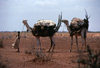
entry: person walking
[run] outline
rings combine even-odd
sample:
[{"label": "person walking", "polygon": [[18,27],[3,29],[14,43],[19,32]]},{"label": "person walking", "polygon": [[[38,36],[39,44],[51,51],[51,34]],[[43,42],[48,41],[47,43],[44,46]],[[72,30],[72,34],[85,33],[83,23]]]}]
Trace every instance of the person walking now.
[{"label": "person walking", "polygon": [[19,30],[15,41],[13,45],[12,43],[13,48],[17,49],[17,52],[20,52],[19,48],[20,40],[20,33]]}]

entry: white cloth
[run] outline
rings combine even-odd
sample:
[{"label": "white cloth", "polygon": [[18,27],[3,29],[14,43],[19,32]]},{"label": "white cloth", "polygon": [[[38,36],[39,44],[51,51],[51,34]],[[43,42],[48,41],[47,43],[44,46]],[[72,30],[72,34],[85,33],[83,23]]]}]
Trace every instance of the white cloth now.
[{"label": "white cloth", "polygon": [[19,48],[20,40],[20,38],[19,40],[17,36],[15,40],[16,41],[12,44],[12,48],[18,49]]}]

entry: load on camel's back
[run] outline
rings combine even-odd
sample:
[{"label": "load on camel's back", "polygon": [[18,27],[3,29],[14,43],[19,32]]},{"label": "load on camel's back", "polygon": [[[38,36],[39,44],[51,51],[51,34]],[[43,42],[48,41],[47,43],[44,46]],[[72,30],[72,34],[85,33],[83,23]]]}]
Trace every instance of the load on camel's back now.
[{"label": "load on camel's back", "polygon": [[71,35],[74,33],[81,32],[81,29],[85,27],[88,29],[88,25],[87,24],[89,23],[85,22],[85,19],[83,20],[79,18],[73,18],[71,21],[70,28],[72,31],[71,30]]},{"label": "load on camel's back", "polygon": [[82,19],[78,18],[73,18],[71,22],[70,27],[73,33],[74,32],[77,31],[75,32],[80,32],[80,28],[82,28],[85,23]]},{"label": "load on camel's back", "polygon": [[[37,34],[42,33],[47,31],[47,33],[50,32],[56,27],[56,25],[53,21],[49,20],[38,20],[36,24],[34,24],[35,30],[36,30],[35,33]],[[49,33],[49,34],[50,34],[51,33]]]}]

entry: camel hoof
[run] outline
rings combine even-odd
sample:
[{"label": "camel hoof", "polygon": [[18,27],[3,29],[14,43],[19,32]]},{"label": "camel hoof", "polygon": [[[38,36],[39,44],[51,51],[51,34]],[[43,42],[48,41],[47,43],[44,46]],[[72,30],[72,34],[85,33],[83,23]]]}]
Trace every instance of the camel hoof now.
[{"label": "camel hoof", "polygon": [[70,53],[73,51],[69,50]]},{"label": "camel hoof", "polygon": [[46,51],[49,53],[50,53],[50,50]]},{"label": "camel hoof", "polygon": [[82,52],[80,51],[82,50],[77,50],[78,53]]},{"label": "camel hoof", "polygon": [[15,51],[18,53],[20,53],[20,51]]},{"label": "camel hoof", "polygon": [[83,52],[87,52],[87,50],[83,50]]}]

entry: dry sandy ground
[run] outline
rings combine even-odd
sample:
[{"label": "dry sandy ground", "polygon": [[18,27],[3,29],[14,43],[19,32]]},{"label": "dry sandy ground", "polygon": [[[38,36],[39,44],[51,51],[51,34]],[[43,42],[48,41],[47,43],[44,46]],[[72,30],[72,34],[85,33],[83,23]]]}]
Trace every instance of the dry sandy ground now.
[{"label": "dry sandy ground", "polygon": [[[21,34],[20,50],[22,52],[18,53],[17,53],[15,49],[12,49],[11,44],[13,43],[16,36],[16,33],[14,32],[3,32],[1,33],[0,34],[0,38],[4,39],[3,40],[3,44],[4,48],[0,48],[0,64],[5,65],[2,67],[11,68],[77,68],[77,63],[74,63],[77,61],[77,57],[78,53],[77,54],[76,50],[77,52],[75,42],[74,40],[73,51],[71,53],[69,52],[70,44],[70,37],[68,33],[56,33],[54,37],[55,43],[56,44],[54,52],[52,58],[51,56],[51,60],[46,62],[47,61],[43,62],[36,62],[32,61],[35,57],[34,52],[35,54],[35,49],[33,48],[36,48],[36,41],[35,37],[33,37],[31,33],[26,33],[28,34],[22,33]],[[96,50],[100,50],[100,33],[88,33],[87,38],[87,44],[89,44],[92,49]],[[42,48],[43,50],[46,55],[48,54],[47,51],[49,49],[50,45],[50,39],[47,37],[43,38],[42,36],[41,41]],[[81,39],[79,36],[79,47],[81,47]],[[32,54],[26,54],[26,52],[32,52]]]}]

